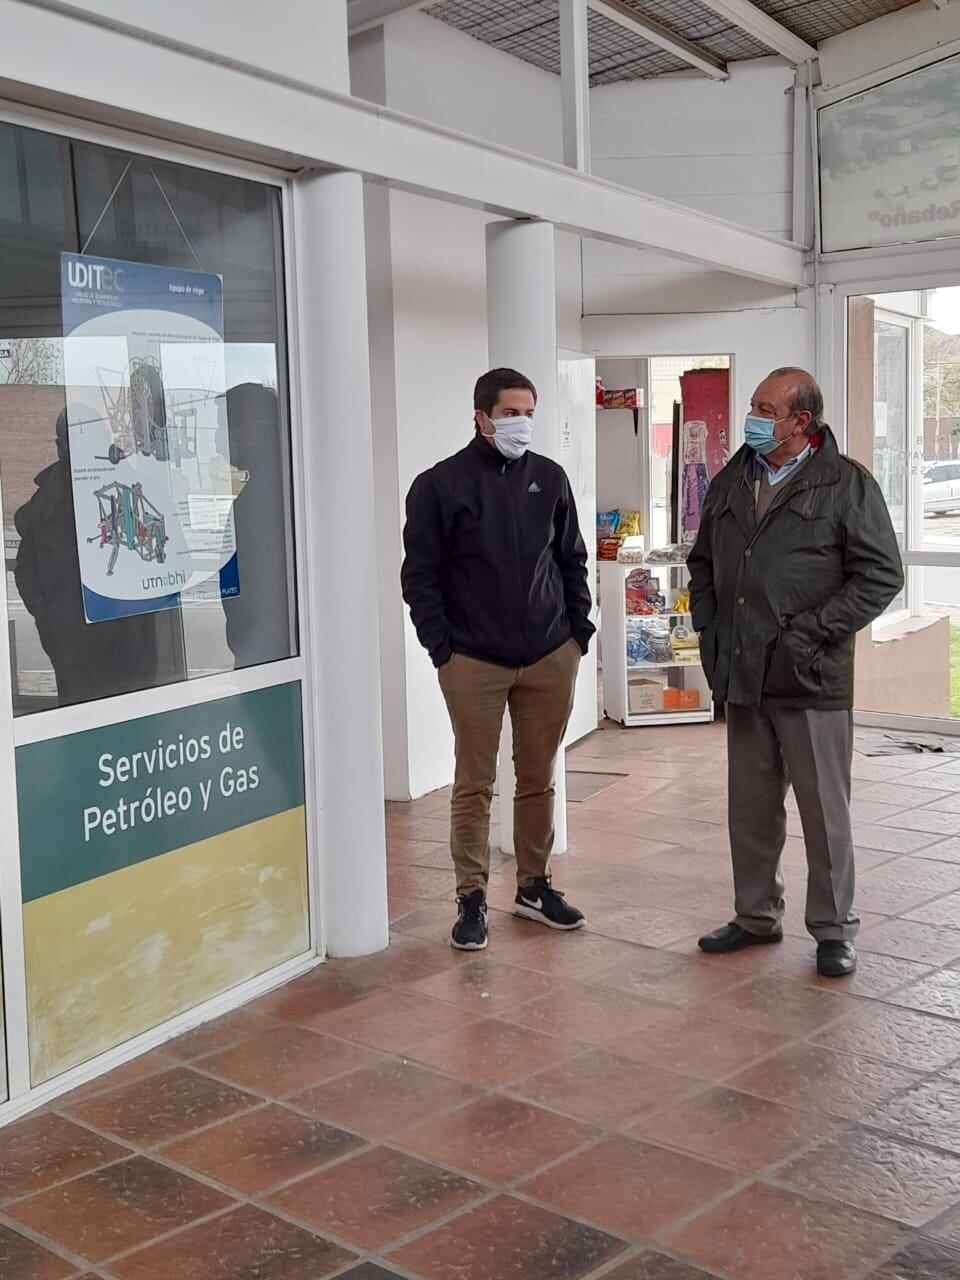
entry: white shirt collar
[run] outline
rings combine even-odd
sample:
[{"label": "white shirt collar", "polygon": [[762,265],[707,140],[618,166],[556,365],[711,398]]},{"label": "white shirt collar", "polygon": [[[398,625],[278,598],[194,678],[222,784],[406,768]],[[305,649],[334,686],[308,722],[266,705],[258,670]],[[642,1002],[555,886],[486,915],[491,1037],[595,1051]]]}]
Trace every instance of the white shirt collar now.
[{"label": "white shirt collar", "polygon": [[767,474],[768,482],[772,487],[781,483],[793,473],[810,455],[812,451],[812,445],[808,444],[803,451],[785,463],[775,471],[764,456],[760,454],[756,454],[757,461],[761,464]]}]

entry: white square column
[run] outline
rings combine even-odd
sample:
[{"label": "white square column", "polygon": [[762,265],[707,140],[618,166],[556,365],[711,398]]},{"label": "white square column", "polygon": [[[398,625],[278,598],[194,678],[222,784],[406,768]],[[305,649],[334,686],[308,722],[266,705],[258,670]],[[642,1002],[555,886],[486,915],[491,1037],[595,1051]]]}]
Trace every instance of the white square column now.
[{"label": "white square column", "polygon": [[[532,379],[538,394],[532,449],[559,462],[561,457],[558,383],[555,236],[553,224],[535,221],[507,221],[491,223],[486,230],[488,339],[490,368],[511,367]],[[513,811],[515,783],[512,754],[512,730],[508,713],[504,719],[499,764],[501,849],[508,854],[515,854]],[[562,746],[557,760],[554,856],[567,852],[565,754]]]}]

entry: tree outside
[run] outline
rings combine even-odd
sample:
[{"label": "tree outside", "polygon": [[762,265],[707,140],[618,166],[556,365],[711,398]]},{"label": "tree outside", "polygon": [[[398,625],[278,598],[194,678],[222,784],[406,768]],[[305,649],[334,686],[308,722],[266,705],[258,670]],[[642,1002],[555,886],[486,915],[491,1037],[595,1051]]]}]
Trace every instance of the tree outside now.
[{"label": "tree outside", "polygon": [[0,338],[0,385],[52,385],[63,384],[63,367],[61,343],[57,340],[42,338]]}]

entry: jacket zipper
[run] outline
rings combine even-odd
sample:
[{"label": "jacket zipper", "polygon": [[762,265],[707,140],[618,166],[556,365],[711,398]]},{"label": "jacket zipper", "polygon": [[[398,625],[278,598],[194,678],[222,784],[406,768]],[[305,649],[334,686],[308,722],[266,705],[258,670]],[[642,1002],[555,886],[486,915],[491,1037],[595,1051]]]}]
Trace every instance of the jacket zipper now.
[{"label": "jacket zipper", "polygon": [[[501,469],[501,476],[507,485],[512,521],[514,545],[514,553],[518,590],[518,600],[520,611],[520,618],[524,619],[523,582],[519,549],[520,543],[518,518],[513,493],[510,488],[507,476],[507,466],[505,462]],[[521,621],[520,628],[522,666],[527,666],[526,632],[525,623]]]}]

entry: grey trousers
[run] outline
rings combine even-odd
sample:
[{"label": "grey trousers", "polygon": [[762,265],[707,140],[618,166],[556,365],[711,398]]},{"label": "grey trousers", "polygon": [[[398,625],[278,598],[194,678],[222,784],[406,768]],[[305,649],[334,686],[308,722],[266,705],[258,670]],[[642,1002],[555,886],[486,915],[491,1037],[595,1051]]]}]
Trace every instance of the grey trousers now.
[{"label": "grey trousers", "polygon": [[854,939],[860,923],[853,910],[855,877],[850,805],[853,733],[852,712],[785,709],[770,701],[751,707],[726,704],[728,734],[729,822],[735,892],[736,923],[749,932],[768,935],[780,929],[784,908],[781,857],[786,837],[785,797],[791,783],[797,800],[805,840],[808,874],[805,923],[814,939]]}]

